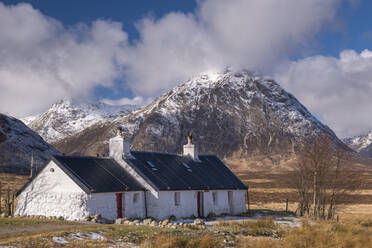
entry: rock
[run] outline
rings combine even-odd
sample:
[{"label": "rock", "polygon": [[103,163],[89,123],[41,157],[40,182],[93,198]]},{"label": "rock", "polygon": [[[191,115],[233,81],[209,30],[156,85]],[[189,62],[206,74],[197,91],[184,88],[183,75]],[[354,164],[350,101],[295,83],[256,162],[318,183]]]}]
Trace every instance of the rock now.
[{"label": "rock", "polygon": [[169,219],[166,219],[162,221],[161,224],[162,225],[166,226],[166,224],[167,226],[170,221]]},{"label": "rock", "polygon": [[83,220],[86,221],[91,221],[92,217],[90,216],[86,216],[86,218],[85,216]]},{"label": "rock", "polygon": [[140,222],[140,220],[136,219],[137,220],[133,220],[134,225],[135,224],[139,224]]},{"label": "rock", "polygon": [[151,220],[150,226],[158,226],[158,222],[154,220],[152,222]]},{"label": "rock", "polygon": [[194,224],[197,225],[204,225],[204,221],[202,219],[198,218],[194,220]]},{"label": "rock", "polygon": [[1,213],[0,217],[3,218],[7,218],[9,216],[5,213]]},{"label": "rock", "polygon": [[152,221],[152,219],[148,218],[146,219],[144,219],[143,222],[144,225],[149,225]]},{"label": "rock", "polygon": [[119,218],[115,220],[115,224],[124,224],[125,220],[126,219],[120,218]]}]

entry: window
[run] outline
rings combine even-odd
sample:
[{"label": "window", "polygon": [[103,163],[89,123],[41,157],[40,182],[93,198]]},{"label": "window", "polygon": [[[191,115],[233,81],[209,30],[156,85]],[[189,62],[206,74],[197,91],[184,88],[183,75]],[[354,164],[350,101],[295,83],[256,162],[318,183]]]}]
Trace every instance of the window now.
[{"label": "window", "polygon": [[212,191],[213,204],[216,205],[217,205],[218,200],[217,197],[217,193],[215,190],[213,193]]},{"label": "window", "polygon": [[153,171],[157,171],[158,170],[155,166],[151,161],[146,161],[146,163],[150,166]]},{"label": "window", "polygon": [[134,193],[133,196],[133,203],[137,203],[139,200],[139,193]]},{"label": "window", "polygon": [[175,206],[179,206],[180,204],[180,192],[175,192],[174,195],[174,202]]},{"label": "window", "polygon": [[188,169],[190,169],[190,167],[187,163],[183,162],[183,165]]},{"label": "window", "polygon": [[187,163],[183,162],[183,166],[187,169],[188,172],[192,172],[191,168],[190,167]]}]

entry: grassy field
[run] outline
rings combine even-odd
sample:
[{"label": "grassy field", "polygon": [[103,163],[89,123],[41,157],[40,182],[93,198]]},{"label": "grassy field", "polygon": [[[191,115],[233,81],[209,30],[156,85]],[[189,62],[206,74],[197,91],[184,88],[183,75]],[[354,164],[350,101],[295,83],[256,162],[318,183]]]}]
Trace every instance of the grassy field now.
[{"label": "grassy field", "polygon": [[351,248],[372,247],[372,215],[356,215],[352,217],[345,218],[339,222],[319,222],[302,220],[301,227],[285,228],[276,223],[270,218],[253,221],[228,221],[215,224],[203,230],[195,227],[173,229],[169,228],[142,226],[87,224],[74,222],[8,218],[0,218],[0,233],[7,229],[18,230],[10,234],[0,236],[0,246],[11,246],[23,248],[28,247],[133,247],[173,248],[192,247],[210,248],[214,247],[265,248],[291,248],[295,247],[304,248]]}]

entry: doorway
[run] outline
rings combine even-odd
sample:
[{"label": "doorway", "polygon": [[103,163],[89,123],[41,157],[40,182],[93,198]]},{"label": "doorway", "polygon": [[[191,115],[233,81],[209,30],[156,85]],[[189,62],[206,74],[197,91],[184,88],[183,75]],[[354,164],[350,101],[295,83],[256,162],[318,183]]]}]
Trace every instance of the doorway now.
[{"label": "doorway", "polygon": [[123,198],[123,193],[116,193],[116,198],[117,214],[117,218],[122,218],[123,216],[123,210],[122,206],[123,200],[122,202]]}]

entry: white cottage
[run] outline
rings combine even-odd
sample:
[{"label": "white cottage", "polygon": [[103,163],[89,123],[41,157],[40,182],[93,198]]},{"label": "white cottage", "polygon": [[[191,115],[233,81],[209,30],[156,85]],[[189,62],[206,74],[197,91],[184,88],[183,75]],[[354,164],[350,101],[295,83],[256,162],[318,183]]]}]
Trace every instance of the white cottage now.
[{"label": "white cottage", "polygon": [[111,139],[109,147],[111,157],[61,156],[54,156],[40,172],[33,178],[18,192],[16,214],[27,215],[61,216],[70,220],[78,220],[90,215],[100,214],[104,218],[113,220],[117,218],[144,218],[151,217],[159,220],[167,218],[173,215],[177,218],[184,218],[192,216],[204,217],[212,213],[218,215],[223,213],[232,214],[238,214],[246,211],[245,200],[245,194],[248,188],[214,155],[198,155],[197,148],[193,143],[190,135],[187,143],[184,147],[184,154],[180,155],[165,153],[134,151],[129,150],[129,144],[124,139],[119,131],[117,136]]}]

